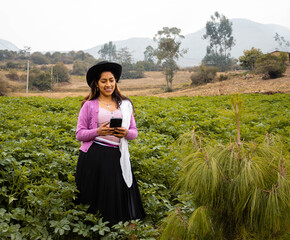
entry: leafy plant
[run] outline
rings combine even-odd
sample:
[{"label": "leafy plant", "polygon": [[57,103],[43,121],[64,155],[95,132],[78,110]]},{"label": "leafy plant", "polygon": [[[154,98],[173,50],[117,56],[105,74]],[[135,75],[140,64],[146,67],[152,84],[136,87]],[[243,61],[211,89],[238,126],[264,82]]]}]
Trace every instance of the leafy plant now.
[{"label": "leafy plant", "polygon": [[233,111],[236,120],[237,134],[234,140],[224,145],[216,141],[211,144],[207,143],[205,146],[198,144],[195,133],[193,131],[191,144],[185,143],[190,153],[181,160],[183,174],[181,176],[177,186],[181,191],[190,194],[195,208],[192,212],[182,212],[179,206],[173,211],[168,216],[164,221],[164,229],[161,239],[174,239],[178,238],[185,239],[244,239],[250,237],[257,239],[285,239],[289,230],[290,185],[286,170],[289,166],[289,152],[285,151],[278,136],[267,135],[265,140],[258,139],[254,142],[241,141],[240,132],[241,102],[238,97],[237,100],[232,102]]},{"label": "leafy plant", "polygon": [[[140,239],[155,239],[159,237],[161,231],[160,226],[163,219],[168,213],[178,205],[181,213],[184,218],[194,211],[197,206],[190,194],[180,194],[172,190],[177,180],[182,179],[180,160],[191,153],[192,133],[186,133],[194,127],[195,136],[200,135],[202,139],[196,138],[197,146],[220,144],[226,146],[228,138],[237,134],[233,115],[230,113],[231,105],[228,100],[228,96],[210,97],[198,97],[161,98],[151,97],[132,97],[136,110],[136,119],[138,130],[138,138],[130,143],[130,152],[133,170],[139,186],[143,203],[147,217],[142,221],[134,222],[136,228],[130,229],[126,228],[129,223],[123,223],[110,227],[102,220],[100,215],[93,215],[86,212],[88,206],[77,205],[74,200],[77,193],[74,176],[77,162],[79,143],[75,138],[75,133],[78,113],[80,108],[81,98],[71,98],[57,99],[38,97],[0,97],[0,239],[124,239],[135,236]],[[281,142],[287,143],[289,139],[288,134],[289,130],[289,95],[285,94],[266,95],[250,94],[241,96],[244,108],[240,126],[241,136],[247,141],[265,136],[265,130],[271,134],[279,134]],[[187,144],[177,144],[179,138],[184,132],[187,140]],[[285,143],[282,149],[286,150]]]}]

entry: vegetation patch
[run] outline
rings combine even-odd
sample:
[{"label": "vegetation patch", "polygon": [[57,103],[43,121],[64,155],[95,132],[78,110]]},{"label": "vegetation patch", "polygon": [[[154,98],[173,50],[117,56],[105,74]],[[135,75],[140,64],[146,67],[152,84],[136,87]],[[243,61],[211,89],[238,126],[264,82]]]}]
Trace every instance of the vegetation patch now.
[{"label": "vegetation patch", "polygon": [[[130,151],[133,170],[139,185],[147,217],[142,221],[135,221],[136,226],[133,230],[127,227],[128,223],[120,223],[110,228],[99,216],[85,213],[88,206],[77,205],[73,202],[76,196],[76,189],[74,177],[80,144],[75,138],[75,133],[78,113],[80,109],[81,98],[52,99],[39,97],[20,98],[6,97],[0,97],[0,181],[1,185],[0,198],[0,239],[125,239],[133,236],[138,239],[158,239],[163,232],[162,220],[174,210],[187,213],[195,212],[198,217],[206,216],[204,211],[195,211],[197,204],[206,204],[205,200],[196,198],[197,194],[177,192],[173,188],[178,180],[185,176],[183,170],[183,161],[195,145],[182,144],[175,148],[177,139],[194,127],[196,134],[201,136],[201,140],[197,139],[197,144],[202,143],[210,147],[216,144],[226,147],[230,138],[237,135],[237,128],[231,111],[231,103],[228,96],[216,97],[184,97],[167,99],[154,97],[131,97],[136,109],[136,119],[139,132],[138,138],[130,143]],[[241,96],[244,107],[240,128],[241,140],[248,141],[266,136],[265,132],[278,135],[283,146],[289,142],[289,95],[282,94],[266,95],[250,94]],[[269,234],[278,234],[273,236],[281,236],[287,229],[272,232],[269,227]],[[267,183],[267,191],[276,188]],[[285,155],[285,167],[290,159]],[[269,224],[275,227],[276,221],[272,220]],[[204,236],[212,233],[205,231]],[[205,224],[201,220],[197,224]]]}]

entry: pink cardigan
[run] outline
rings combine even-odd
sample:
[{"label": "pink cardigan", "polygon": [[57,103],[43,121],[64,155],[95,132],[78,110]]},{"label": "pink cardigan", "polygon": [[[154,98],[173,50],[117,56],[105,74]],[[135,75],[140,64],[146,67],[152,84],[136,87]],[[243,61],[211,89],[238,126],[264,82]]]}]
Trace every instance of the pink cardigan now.
[{"label": "pink cardigan", "polygon": [[[80,150],[86,153],[94,141],[95,137],[99,136],[98,135],[97,130],[98,119],[99,107],[98,101],[99,100],[95,99],[94,100],[90,100],[85,102],[80,111],[78,119],[76,135],[76,139],[83,142],[81,144]],[[136,138],[138,134],[138,131],[136,127],[136,123],[133,114],[132,114],[130,122],[130,127],[129,127],[127,136],[125,137],[127,140],[131,140]]]}]

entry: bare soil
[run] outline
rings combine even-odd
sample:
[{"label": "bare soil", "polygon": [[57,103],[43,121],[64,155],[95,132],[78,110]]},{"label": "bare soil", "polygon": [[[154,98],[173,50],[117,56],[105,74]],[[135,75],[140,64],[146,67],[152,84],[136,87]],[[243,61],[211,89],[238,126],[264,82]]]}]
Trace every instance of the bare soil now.
[{"label": "bare soil", "polygon": [[[233,72],[229,80],[212,82],[204,85],[196,86],[191,86],[190,77],[191,73],[187,71],[181,71],[177,72],[173,82],[173,92],[165,92],[166,88],[166,83],[164,75],[160,72],[146,72],[144,78],[140,79],[128,79],[120,80],[118,85],[122,92],[124,94],[128,96],[155,96],[162,97],[191,96],[196,96],[198,95],[205,96],[226,95],[238,93],[264,93],[268,94],[277,93],[290,93],[290,66],[288,66],[287,70],[283,77],[269,80],[264,80],[258,75],[251,75],[247,78],[239,72]],[[89,88],[84,77],[73,76],[70,83],[60,83],[54,86],[53,90],[44,92],[38,91],[30,91],[28,96],[40,96],[56,98],[84,96],[88,95]],[[9,96],[26,96],[25,88],[26,84],[25,82],[17,82],[7,80],[9,87]],[[0,71],[0,77],[5,78],[5,71]]]}]

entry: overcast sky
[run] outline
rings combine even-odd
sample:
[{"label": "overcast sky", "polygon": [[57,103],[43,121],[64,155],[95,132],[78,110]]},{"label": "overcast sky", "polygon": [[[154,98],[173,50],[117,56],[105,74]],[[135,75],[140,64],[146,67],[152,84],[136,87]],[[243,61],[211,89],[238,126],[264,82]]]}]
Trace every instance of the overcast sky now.
[{"label": "overcast sky", "polygon": [[276,24],[284,26],[290,29],[290,0],[245,0],[241,1],[227,0],[201,0],[199,1],[189,0],[79,0],[1,0],[0,5],[0,38],[12,42],[18,47],[30,46],[32,51],[56,51],[83,50],[111,41],[124,40],[133,37],[146,37],[153,38],[157,31],[165,27],[177,27],[181,29],[183,35],[194,32],[204,27],[212,14],[217,11],[230,19],[235,18],[245,18],[257,22],[265,24]]}]

